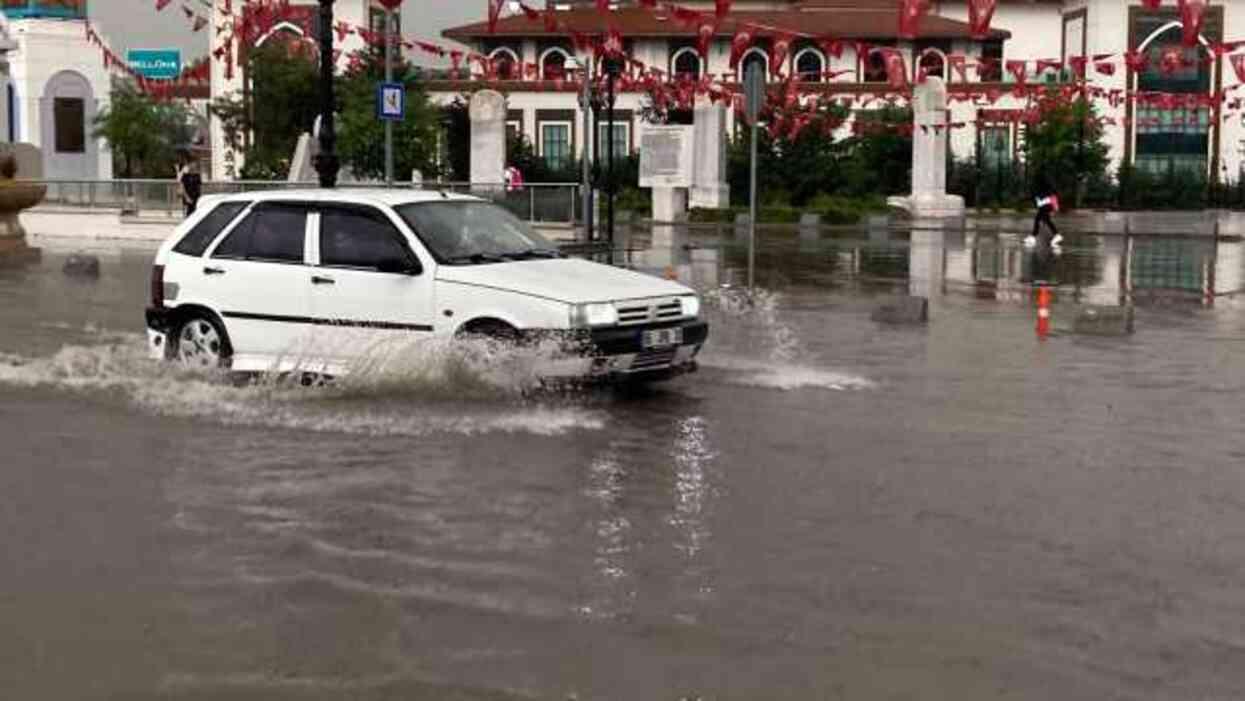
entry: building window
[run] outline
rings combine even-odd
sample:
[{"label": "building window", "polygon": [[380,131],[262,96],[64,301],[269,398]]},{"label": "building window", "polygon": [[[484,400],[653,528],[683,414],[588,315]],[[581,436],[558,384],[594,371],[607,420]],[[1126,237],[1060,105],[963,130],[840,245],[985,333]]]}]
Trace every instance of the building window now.
[{"label": "building window", "polygon": [[541,60],[541,76],[543,80],[556,80],[565,79],[566,75],[566,67],[569,57],[566,51],[559,48],[554,48],[546,51]]},{"label": "building window", "polygon": [[[1134,164],[1138,169],[1162,174],[1169,170],[1207,173],[1210,165],[1210,150],[1213,121],[1211,111],[1206,108],[1139,106],[1134,116],[1135,142]],[[1214,63],[1205,46],[1182,47],[1181,28],[1174,11],[1135,15],[1131,35],[1144,38],[1136,49],[1149,57],[1148,68],[1137,75],[1136,89],[1140,91],[1181,94],[1204,94],[1212,91]],[[1183,57],[1182,66],[1173,71],[1161,69],[1163,54],[1172,50],[1180,51]]]},{"label": "building window", "polygon": [[826,71],[824,58],[816,49],[805,49],[796,55],[795,61],[796,73],[803,82],[821,82]]},{"label": "building window", "polygon": [[883,51],[874,49],[869,52],[862,61],[862,82],[873,83],[888,82],[888,74],[886,64],[886,59]]},{"label": "building window", "polygon": [[518,120],[508,120],[505,125],[507,140],[512,140],[518,138],[522,133],[522,123]]},{"label": "building window", "polygon": [[676,79],[681,78],[685,78],[694,80],[699,78],[701,74],[701,59],[693,48],[684,48],[675,53],[672,63],[672,73]]},{"label": "building window", "polygon": [[936,49],[928,49],[921,54],[918,66],[918,79],[922,76],[943,78],[943,80],[947,80],[945,59],[942,52]]},{"label": "building window", "polygon": [[756,65],[763,75],[768,79],[768,58],[764,52],[756,47],[747,51],[739,65],[739,79],[742,81],[746,75],[750,66]]},{"label": "building window", "polygon": [[570,142],[571,134],[571,124],[567,122],[543,122],[540,128],[540,152],[546,163],[550,168],[559,169],[569,165],[571,154]]},{"label": "building window", "polygon": [[[616,161],[625,158],[630,154],[630,144],[629,139],[630,125],[626,123],[616,123],[613,126],[614,141],[613,146],[613,154]],[[602,158],[608,154],[609,142],[609,124],[604,122],[597,123],[599,152]]]},{"label": "building window", "polygon": [[979,74],[981,82],[1000,82],[1002,79],[1003,45],[1001,40],[985,41],[982,45],[982,54],[983,64]]},{"label": "building window", "polygon": [[54,98],[53,109],[55,151],[59,153],[85,153],[85,101],[80,98],[59,98]]},{"label": "building window", "polygon": [[1006,167],[1011,163],[1012,155],[1010,142],[1011,130],[1009,126],[983,126],[979,133],[982,164],[985,168],[991,170]]},{"label": "building window", "polygon": [[493,51],[489,56],[493,64],[493,72],[499,80],[516,80],[521,78],[517,71],[517,67],[519,63],[514,52],[509,49],[504,48]]}]

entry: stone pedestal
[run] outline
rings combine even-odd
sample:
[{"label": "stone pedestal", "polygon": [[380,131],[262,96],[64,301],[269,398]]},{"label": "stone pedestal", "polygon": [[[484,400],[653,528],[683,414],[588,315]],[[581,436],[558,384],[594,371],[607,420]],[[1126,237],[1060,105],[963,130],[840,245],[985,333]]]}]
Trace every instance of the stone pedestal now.
[{"label": "stone pedestal", "polygon": [[724,105],[702,98],[697,101],[694,111],[693,136],[694,150],[693,180],[690,196],[690,206],[701,208],[725,208],[730,206],[730,190],[726,180],[726,111]]},{"label": "stone pedestal", "polygon": [[912,178],[912,194],[907,197],[890,197],[887,204],[906,211],[914,218],[941,218],[962,216],[964,211],[963,198],[946,194],[946,165],[948,132],[947,91],[941,78],[930,77],[916,87],[913,100],[914,118]]},{"label": "stone pedestal", "polygon": [[653,187],[652,192],[652,221],[661,223],[680,222],[685,221],[687,217],[688,198],[688,190],[683,188],[665,188]]},{"label": "stone pedestal", "polygon": [[470,132],[470,180],[473,187],[498,188],[503,187],[506,153],[505,121],[506,113],[506,100],[500,93],[492,90],[480,90],[473,95],[469,104]]}]

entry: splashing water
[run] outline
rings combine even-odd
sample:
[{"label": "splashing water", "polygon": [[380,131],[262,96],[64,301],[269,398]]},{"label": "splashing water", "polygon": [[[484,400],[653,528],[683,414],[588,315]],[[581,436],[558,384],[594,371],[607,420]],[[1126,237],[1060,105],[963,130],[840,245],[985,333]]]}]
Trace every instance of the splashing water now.
[{"label": "splashing water", "polygon": [[578,429],[600,430],[605,424],[604,413],[564,402],[552,407],[530,397],[530,391],[538,387],[544,361],[554,362],[545,346],[503,350],[486,343],[396,343],[370,349],[343,378],[305,388],[302,373],[260,375],[245,382],[227,372],[186,369],[179,365],[148,360],[144,338],[130,333],[123,342],[65,346],[51,357],[33,358],[0,354],[0,384],[96,393],[116,392],[142,410],[166,416],[209,419],[223,424],[290,428],[358,434],[418,436],[440,431],[471,435],[488,432],[521,432],[552,436]]}]

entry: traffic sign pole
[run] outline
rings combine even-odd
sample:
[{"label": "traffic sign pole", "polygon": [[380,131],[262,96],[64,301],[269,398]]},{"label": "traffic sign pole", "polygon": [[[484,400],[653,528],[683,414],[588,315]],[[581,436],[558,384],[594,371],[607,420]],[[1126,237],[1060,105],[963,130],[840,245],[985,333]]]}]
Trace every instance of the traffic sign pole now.
[{"label": "traffic sign pole", "polygon": [[757,133],[758,123],[765,92],[765,75],[754,63],[746,67],[744,80],[746,117],[751,127],[750,190],[749,242],[748,259],[748,288],[750,293],[754,291],[755,275],[755,260],[757,209]]},{"label": "traffic sign pole", "polygon": [[[393,72],[392,57],[394,26],[394,13],[392,9],[385,8],[385,31],[386,35],[384,60],[385,70],[385,84],[393,83]],[[387,187],[392,187],[394,179],[393,130],[393,121],[388,119],[384,121],[385,133],[385,180]]]}]

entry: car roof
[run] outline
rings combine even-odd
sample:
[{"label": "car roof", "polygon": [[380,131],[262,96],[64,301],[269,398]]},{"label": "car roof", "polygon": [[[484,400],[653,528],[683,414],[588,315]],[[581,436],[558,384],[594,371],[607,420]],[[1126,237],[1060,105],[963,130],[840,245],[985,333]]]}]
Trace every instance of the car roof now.
[{"label": "car roof", "polygon": [[481,198],[468,195],[432,190],[419,190],[407,188],[367,188],[345,187],[332,189],[279,189],[255,190],[219,196],[220,201],[270,201],[275,202],[286,201],[365,204],[396,206],[413,203],[450,200],[455,201],[486,201]]}]

